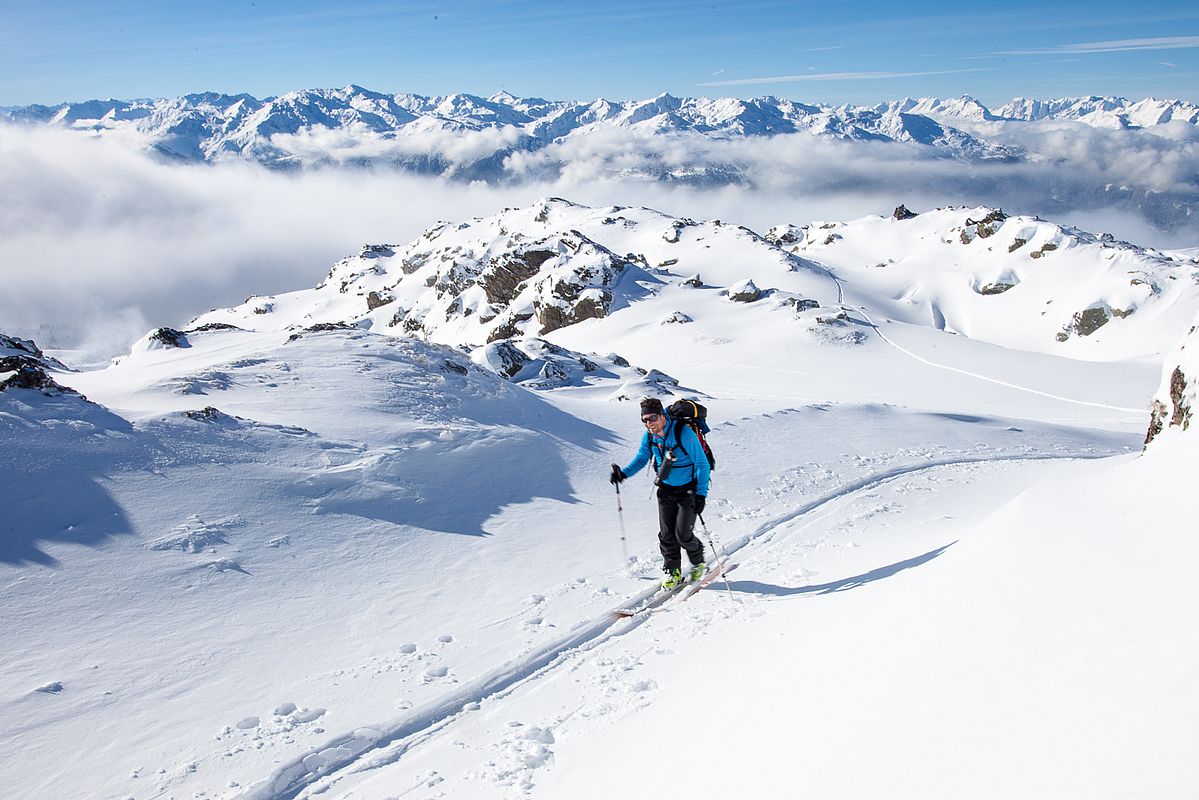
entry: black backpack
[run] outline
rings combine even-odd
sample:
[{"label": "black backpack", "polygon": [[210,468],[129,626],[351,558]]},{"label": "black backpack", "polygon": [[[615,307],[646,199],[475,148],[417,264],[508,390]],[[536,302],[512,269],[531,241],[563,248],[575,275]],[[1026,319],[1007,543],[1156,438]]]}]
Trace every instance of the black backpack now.
[{"label": "black backpack", "polygon": [[[716,467],[716,458],[704,435],[711,431],[706,421],[707,413],[706,407],[692,400],[683,399],[671,404],[666,411],[668,418],[684,424],[691,428],[695,433],[707,458],[712,472]],[[682,425],[675,425],[676,448],[682,449],[681,439]]]}]

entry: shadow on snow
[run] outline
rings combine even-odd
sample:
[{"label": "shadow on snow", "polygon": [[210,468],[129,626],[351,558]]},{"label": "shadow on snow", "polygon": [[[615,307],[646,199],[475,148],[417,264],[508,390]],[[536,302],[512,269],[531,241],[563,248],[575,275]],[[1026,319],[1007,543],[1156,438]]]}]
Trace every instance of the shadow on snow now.
[{"label": "shadow on snow", "polygon": [[919,556],[872,570],[866,573],[823,584],[798,587],[785,587],[753,581],[731,581],[729,585],[734,590],[754,594],[774,596],[817,595],[846,591],[893,576],[902,571],[920,566],[943,554],[955,541]]}]

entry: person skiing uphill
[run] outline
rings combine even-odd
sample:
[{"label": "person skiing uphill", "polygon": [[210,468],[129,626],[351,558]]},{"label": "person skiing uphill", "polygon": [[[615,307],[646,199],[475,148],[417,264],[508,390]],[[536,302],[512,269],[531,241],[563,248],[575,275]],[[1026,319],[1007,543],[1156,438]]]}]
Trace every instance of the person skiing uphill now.
[{"label": "person skiing uphill", "polygon": [[661,401],[656,398],[644,398],[640,404],[641,420],[646,429],[637,452],[631,461],[624,467],[612,463],[611,482],[615,485],[638,472],[652,460],[658,472],[659,542],[666,577],[662,588],[674,588],[684,581],[681,571],[681,550],[686,550],[691,566],[689,577],[693,582],[699,580],[706,570],[703,544],[693,533],[696,516],[704,511],[710,480],[710,465],[697,435],[683,421],[667,418]]}]

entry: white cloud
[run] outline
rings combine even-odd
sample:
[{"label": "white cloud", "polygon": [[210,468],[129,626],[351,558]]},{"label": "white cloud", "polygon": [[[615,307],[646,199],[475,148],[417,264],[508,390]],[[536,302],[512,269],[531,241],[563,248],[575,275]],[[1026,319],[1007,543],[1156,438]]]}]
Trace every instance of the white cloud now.
[{"label": "white cloud", "polygon": [[1068,44],[1045,49],[1002,51],[995,55],[1027,55],[1101,53],[1173,49],[1187,49],[1199,47],[1199,36],[1178,36],[1170,37],[1142,38]]},{"label": "white cloud", "polygon": [[334,164],[343,165],[368,160],[377,162],[435,154],[450,162],[471,162],[488,156],[496,151],[517,144],[523,135],[519,128],[512,126],[475,130],[449,127],[436,118],[426,117],[387,134],[376,133],[364,125],[352,125],[339,128],[310,127],[293,134],[277,134],[271,137],[272,145],[299,158],[306,165]]},{"label": "white cloud", "polygon": [[889,72],[885,71],[869,72],[838,72],[737,79],[707,82],[697,85],[708,87],[744,85],[774,84],[807,81],[841,81],[864,80],[878,80],[987,71],[981,68],[912,72]]}]

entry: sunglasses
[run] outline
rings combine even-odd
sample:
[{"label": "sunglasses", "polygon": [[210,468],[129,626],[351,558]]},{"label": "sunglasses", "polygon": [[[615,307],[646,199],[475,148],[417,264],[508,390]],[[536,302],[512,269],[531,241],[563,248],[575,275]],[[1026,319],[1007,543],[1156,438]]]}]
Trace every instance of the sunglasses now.
[{"label": "sunglasses", "polygon": [[658,419],[661,415],[656,413],[652,414],[641,417],[641,421],[645,424],[648,424]]}]

